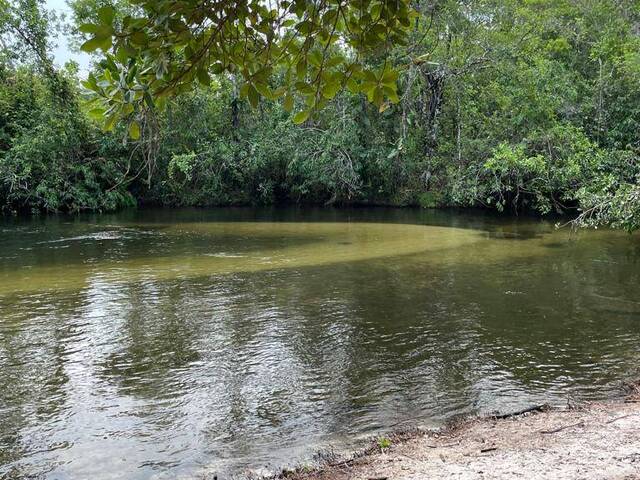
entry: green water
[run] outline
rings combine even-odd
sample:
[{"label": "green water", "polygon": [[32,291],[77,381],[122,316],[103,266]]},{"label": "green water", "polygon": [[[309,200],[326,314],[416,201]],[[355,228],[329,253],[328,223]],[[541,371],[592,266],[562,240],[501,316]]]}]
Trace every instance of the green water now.
[{"label": "green water", "polygon": [[312,450],[329,445],[345,447],[359,437],[403,425],[438,425],[454,415],[512,410],[536,403],[598,398],[617,393],[621,379],[637,373],[640,357],[640,237],[604,230],[573,233],[539,221],[468,214],[389,209],[297,210],[221,209],[125,212],[119,215],[6,220],[0,223],[0,478],[91,479],[191,478],[218,472],[222,478],[245,470],[309,460]]}]

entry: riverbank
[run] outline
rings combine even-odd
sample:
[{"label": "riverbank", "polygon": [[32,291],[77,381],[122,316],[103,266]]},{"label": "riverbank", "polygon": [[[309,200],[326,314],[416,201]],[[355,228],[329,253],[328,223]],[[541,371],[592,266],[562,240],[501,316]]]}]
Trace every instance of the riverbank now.
[{"label": "riverbank", "polygon": [[626,399],[562,408],[537,406],[529,411],[507,415],[468,419],[438,431],[414,431],[398,433],[372,441],[370,445],[349,458],[329,458],[318,470],[302,469],[282,473],[274,478],[296,480],[369,480],[454,479],[467,480],[515,478],[538,479],[616,479],[633,480],[640,479],[640,382],[629,386],[632,391]]}]

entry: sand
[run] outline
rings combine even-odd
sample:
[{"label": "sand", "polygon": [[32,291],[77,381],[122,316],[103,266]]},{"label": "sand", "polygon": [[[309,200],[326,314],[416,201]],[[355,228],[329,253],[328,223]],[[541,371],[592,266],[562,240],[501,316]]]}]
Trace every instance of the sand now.
[{"label": "sand", "polygon": [[589,404],[579,408],[551,408],[501,419],[492,417],[470,419],[437,432],[416,430],[387,436],[390,443],[374,441],[361,451],[348,458],[330,459],[318,468],[284,472],[273,478],[285,478],[301,480],[378,480],[457,479],[461,480],[522,478],[529,479],[611,479],[640,480],[640,399],[637,391],[635,395],[616,401]]}]

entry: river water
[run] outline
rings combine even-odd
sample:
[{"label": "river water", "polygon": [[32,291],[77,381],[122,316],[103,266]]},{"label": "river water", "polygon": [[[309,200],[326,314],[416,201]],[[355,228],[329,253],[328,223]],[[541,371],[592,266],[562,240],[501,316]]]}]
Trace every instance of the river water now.
[{"label": "river water", "polygon": [[217,474],[224,478],[244,471],[308,461],[316,448],[347,448],[360,437],[407,425],[438,426],[454,415],[514,410],[536,403],[600,398],[618,393],[621,379],[636,374],[640,359],[640,236],[605,230],[573,232],[539,220],[504,218],[480,214],[390,209],[316,210],[275,209],[220,209],[212,210],[142,210],[112,215],[5,220],[0,223],[0,478],[88,479],[140,479],[189,478]]}]

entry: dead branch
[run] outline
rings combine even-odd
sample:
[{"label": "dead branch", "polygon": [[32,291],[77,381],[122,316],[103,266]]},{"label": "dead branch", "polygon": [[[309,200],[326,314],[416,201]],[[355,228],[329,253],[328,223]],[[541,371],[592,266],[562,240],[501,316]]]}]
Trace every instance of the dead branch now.
[{"label": "dead branch", "polygon": [[493,451],[497,450],[497,447],[489,447],[480,450],[480,453],[484,453]]},{"label": "dead branch", "polygon": [[580,422],[573,424],[562,426],[552,430],[544,430],[539,433],[546,434],[552,434],[557,433],[566,429],[579,426],[584,426],[584,422],[580,420]]},{"label": "dead branch", "polygon": [[547,404],[541,404],[543,405],[538,405],[526,408],[522,410],[510,413],[496,415],[492,415],[491,418],[498,419],[505,419],[520,416],[528,413],[535,412],[543,412],[551,407]]},{"label": "dead branch", "polygon": [[621,416],[606,422],[606,424],[610,424],[622,419],[634,416],[638,416],[638,414],[632,413],[633,414],[629,414]]}]

